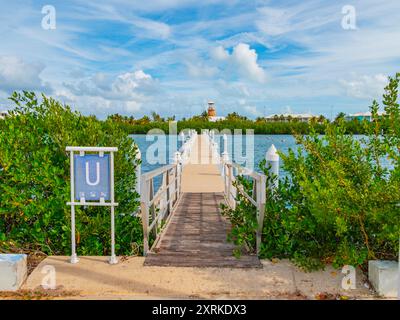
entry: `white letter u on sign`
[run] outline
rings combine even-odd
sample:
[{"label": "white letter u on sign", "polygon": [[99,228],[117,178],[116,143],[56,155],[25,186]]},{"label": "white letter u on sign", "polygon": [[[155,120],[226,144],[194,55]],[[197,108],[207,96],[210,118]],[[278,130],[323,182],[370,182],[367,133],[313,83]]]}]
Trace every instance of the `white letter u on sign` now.
[{"label": "white letter u on sign", "polygon": [[95,182],[91,182],[90,179],[89,163],[87,160],[86,165],[86,183],[90,186],[95,186],[99,184],[100,180],[100,163],[98,162],[96,162],[96,178]]}]

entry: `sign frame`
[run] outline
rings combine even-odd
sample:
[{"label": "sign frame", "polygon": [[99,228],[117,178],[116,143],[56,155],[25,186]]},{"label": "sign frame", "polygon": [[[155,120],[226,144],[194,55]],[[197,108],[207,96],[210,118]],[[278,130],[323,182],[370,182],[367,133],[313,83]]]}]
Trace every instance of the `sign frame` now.
[{"label": "sign frame", "polygon": [[[70,152],[70,171],[71,201],[66,203],[71,207],[71,255],[70,262],[75,265],[79,260],[79,259],[76,253],[75,218],[75,206],[101,206],[110,207],[111,211],[111,255],[109,261],[110,264],[117,264],[118,260],[115,254],[115,208],[119,204],[115,202],[114,181],[114,152],[118,151],[118,147],[79,147],[67,146],[66,151]],[[76,199],[75,190],[75,154],[79,152],[79,156],[84,157],[86,152],[97,153],[99,157],[104,157],[104,153],[109,153],[109,182],[110,200],[106,201],[102,196],[99,201],[88,201],[83,197],[79,197],[80,201],[74,200]]]}]

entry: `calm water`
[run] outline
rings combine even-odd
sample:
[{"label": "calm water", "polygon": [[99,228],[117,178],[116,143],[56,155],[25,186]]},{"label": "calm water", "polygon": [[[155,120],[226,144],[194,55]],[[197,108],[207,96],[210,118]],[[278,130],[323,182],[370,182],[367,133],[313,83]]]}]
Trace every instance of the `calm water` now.
[{"label": "calm water", "polygon": [[[280,151],[287,153],[289,148],[297,148],[294,137],[290,135],[254,135],[254,149],[251,145],[251,142],[247,142],[245,136],[241,139],[228,136],[228,151],[230,155],[230,159],[234,158],[235,162],[250,167],[254,161],[254,169],[258,171],[258,163],[265,158],[265,153],[272,144]],[[155,169],[165,164],[163,163],[149,163],[147,160],[146,153],[149,149],[153,153],[151,145],[157,142],[158,136],[154,137],[154,141],[146,141],[146,135],[132,135],[132,138],[136,141],[142,154],[142,172],[147,172]],[[168,162],[169,163],[172,159],[173,155],[168,148],[160,148],[158,153],[156,153],[157,157]],[[220,145],[220,154],[223,150],[223,141],[222,136],[216,136],[215,139]],[[165,135],[165,139],[168,144],[169,141],[169,137]],[[178,140],[178,148],[181,146],[182,142]]]}]

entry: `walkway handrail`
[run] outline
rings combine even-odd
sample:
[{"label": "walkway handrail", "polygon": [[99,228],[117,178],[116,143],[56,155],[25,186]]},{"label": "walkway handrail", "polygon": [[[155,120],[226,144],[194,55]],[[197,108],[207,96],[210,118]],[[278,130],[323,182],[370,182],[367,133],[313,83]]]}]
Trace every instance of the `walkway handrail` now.
[{"label": "walkway handrail", "polygon": [[[266,185],[267,177],[264,175],[250,170],[237,164],[228,162],[223,162],[223,175],[225,190],[225,195],[228,206],[232,209],[235,209],[238,201],[237,194],[238,192],[244,196],[256,209],[257,219],[256,242],[256,249],[257,255],[259,254],[262,240],[262,234],[264,219],[266,200]],[[235,168],[239,176],[243,176],[245,175],[250,177],[253,181],[253,191],[251,196],[244,190],[243,186],[237,183],[237,180],[234,174],[234,170]]]},{"label": "walkway handrail", "polygon": [[[223,136],[224,144],[222,155],[219,154],[218,145],[214,140],[215,135],[213,131],[204,133],[209,139],[211,155],[216,157],[221,165],[221,172],[224,182],[224,194],[229,207],[234,210],[238,201],[237,193],[239,193],[245,197],[256,209],[257,219],[256,242],[256,247],[257,255],[259,254],[262,240],[262,233],[264,220],[266,200],[267,177],[263,174],[250,170],[247,168],[239,165],[230,161],[228,153],[228,143],[226,134]],[[242,185],[238,184],[234,172],[236,170],[236,175],[250,177],[253,181],[253,188],[252,195],[249,195],[244,189]]]},{"label": "walkway handrail", "polygon": [[[155,239],[153,246],[158,242],[158,229],[161,225],[161,221],[166,219],[171,214],[181,195],[181,167],[179,163],[175,164],[167,165],[144,174],[141,177],[141,195],[140,200],[144,242],[143,240],[144,250],[144,255],[147,255],[149,249],[149,238],[151,232],[154,235]],[[162,182],[160,187],[155,194],[154,183],[154,179],[162,174]]]},{"label": "walkway handrail", "polygon": [[190,159],[190,156],[192,151],[192,147],[193,147],[197,136],[197,132],[193,130],[190,130],[189,136],[191,137],[186,141],[185,140],[179,151],[180,155],[182,164],[184,165],[188,163]]},{"label": "walkway handrail", "polygon": [[[185,142],[185,137],[183,133],[181,134],[183,142],[182,148],[174,154],[174,163],[166,165],[146,173],[139,175],[140,187],[136,189],[140,195],[140,206],[143,230],[143,245],[144,255],[147,255],[148,251],[156,245],[159,239],[159,228],[162,221],[167,219],[173,211],[179,200],[181,195],[181,190],[182,170],[184,165],[188,162],[197,134],[194,130],[189,130],[189,138]],[[154,184],[154,179],[162,175],[162,182],[160,187],[155,193]],[[154,236],[155,240],[151,248],[149,248],[149,240],[151,232]]]}]

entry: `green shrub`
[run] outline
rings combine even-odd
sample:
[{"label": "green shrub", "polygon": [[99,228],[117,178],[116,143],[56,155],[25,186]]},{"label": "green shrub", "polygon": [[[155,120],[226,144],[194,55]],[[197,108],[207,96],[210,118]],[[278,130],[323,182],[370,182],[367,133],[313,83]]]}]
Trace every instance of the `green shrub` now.
[{"label": "green shrub", "polygon": [[[283,169],[288,176],[280,179],[278,191],[272,195],[268,191],[263,232],[263,239],[260,255],[266,258],[289,258],[307,270],[319,268],[326,263],[333,263],[336,267],[348,264],[356,266],[365,265],[369,259],[396,259],[399,249],[400,219],[400,117],[397,90],[400,79],[400,73],[394,78],[390,78],[383,101],[387,115],[382,121],[378,121],[378,104],[375,100],[371,108],[374,122],[364,124],[367,135],[362,140],[347,133],[346,125],[343,120],[333,123],[326,123],[325,135],[321,136],[316,130],[311,130],[309,136],[296,135],[297,143],[301,145],[297,150],[291,150],[286,154],[280,153]],[[235,211],[225,209],[225,213],[234,218],[231,238],[238,244],[246,243],[254,245],[255,226],[247,216],[255,216],[255,210],[246,204],[245,200],[239,198],[240,203]],[[259,167],[268,175],[268,171],[263,161]],[[251,185],[243,184],[247,191],[251,191]]]},{"label": "green shrub", "polygon": [[[115,146],[120,149],[115,155],[115,187],[116,199],[119,204],[116,210],[116,254],[130,254],[142,245],[142,231],[140,219],[131,215],[138,209],[138,195],[134,190],[136,161],[135,156],[137,150],[132,139],[127,136],[126,132],[118,128],[110,121],[101,122],[93,116],[86,117],[54,100],[43,96],[39,100],[33,92],[13,93],[11,99],[15,106],[10,116],[0,122],[0,251],[11,251],[18,247],[28,250],[39,250],[47,254],[70,254],[70,207],[66,205],[70,198],[70,171],[69,155],[65,150],[66,146]],[[110,250],[110,210],[103,207],[77,207],[76,214],[77,250],[79,255],[108,255]]]}]

